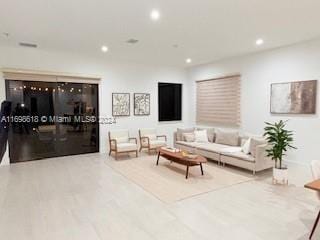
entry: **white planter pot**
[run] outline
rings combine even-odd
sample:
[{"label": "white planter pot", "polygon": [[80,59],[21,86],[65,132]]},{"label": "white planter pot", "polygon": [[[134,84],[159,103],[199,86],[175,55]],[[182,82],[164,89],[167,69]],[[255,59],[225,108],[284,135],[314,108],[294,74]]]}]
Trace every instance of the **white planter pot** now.
[{"label": "white planter pot", "polygon": [[281,169],[277,168],[273,168],[273,184],[284,184],[288,185],[288,169],[286,168]]}]

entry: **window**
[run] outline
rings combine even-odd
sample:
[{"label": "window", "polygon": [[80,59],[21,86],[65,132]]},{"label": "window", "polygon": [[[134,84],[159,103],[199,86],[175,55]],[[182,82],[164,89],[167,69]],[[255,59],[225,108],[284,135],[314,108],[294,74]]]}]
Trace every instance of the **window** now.
[{"label": "window", "polygon": [[207,80],[197,81],[196,85],[197,89],[196,106],[196,119],[197,123],[208,124],[220,124],[234,126],[240,126],[240,83],[241,75],[235,75],[233,76],[224,77],[213,79]]},{"label": "window", "polygon": [[158,83],[158,93],[159,115],[159,121],[177,121],[181,120],[181,115],[182,117],[181,111],[182,99],[181,101],[182,95],[182,84],[164,83]]}]

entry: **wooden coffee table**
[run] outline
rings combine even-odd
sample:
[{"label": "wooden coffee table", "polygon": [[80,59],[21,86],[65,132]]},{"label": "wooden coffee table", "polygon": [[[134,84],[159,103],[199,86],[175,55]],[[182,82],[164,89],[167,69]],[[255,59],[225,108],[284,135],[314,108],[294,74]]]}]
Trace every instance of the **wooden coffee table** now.
[{"label": "wooden coffee table", "polygon": [[160,156],[170,161],[186,166],[186,179],[188,178],[189,168],[189,167],[196,166],[200,166],[202,176],[204,174],[203,172],[203,168],[202,163],[206,163],[207,161],[207,159],[206,158],[202,156],[198,156],[194,158],[188,158],[183,156],[181,152],[176,153],[168,151],[162,148],[158,148],[157,151],[158,151],[157,162],[156,164],[158,165],[160,157]]}]

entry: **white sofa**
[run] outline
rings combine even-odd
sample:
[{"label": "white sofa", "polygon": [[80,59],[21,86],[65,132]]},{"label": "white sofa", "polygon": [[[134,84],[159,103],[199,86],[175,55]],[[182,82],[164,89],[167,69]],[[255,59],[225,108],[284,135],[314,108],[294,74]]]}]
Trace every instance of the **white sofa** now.
[{"label": "white sofa", "polygon": [[266,157],[266,152],[267,142],[261,137],[255,136],[251,136],[250,153],[248,154],[244,153],[241,147],[250,136],[249,134],[240,137],[238,132],[222,131],[221,130],[207,129],[208,142],[187,141],[183,137],[183,133],[190,133],[196,129],[194,127],[189,129],[178,129],[178,131],[174,133],[174,147],[200,155],[201,155],[224,165],[227,164],[250,170],[254,173],[273,167],[274,163],[270,158]]}]

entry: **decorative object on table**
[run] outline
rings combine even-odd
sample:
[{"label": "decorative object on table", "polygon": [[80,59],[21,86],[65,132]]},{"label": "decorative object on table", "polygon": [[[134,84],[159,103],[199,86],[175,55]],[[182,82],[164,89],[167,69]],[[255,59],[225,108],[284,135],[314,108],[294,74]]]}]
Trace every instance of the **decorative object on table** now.
[{"label": "decorative object on table", "polygon": [[135,115],[139,116],[150,115],[150,94],[146,93],[134,93],[134,115]]},{"label": "decorative object on table", "polygon": [[112,93],[112,115],[115,116],[130,116],[130,94],[128,93]]},{"label": "decorative object on table", "polygon": [[181,151],[180,149],[171,147],[161,147],[160,149],[174,153],[177,153]]},{"label": "decorative object on table", "polygon": [[270,109],[271,113],[280,114],[316,114],[316,106],[317,84],[317,80],[311,80],[309,81],[304,81],[283,83],[279,83],[271,84],[271,98]]},{"label": "decorative object on table", "polygon": [[267,157],[271,157],[275,162],[275,166],[273,169],[273,183],[277,183],[288,184],[288,171],[287,167],[282,164],[283,157],[289,148],[296,149],[296,147],[292,146],[293,140],[293,132],[285,129],[286,125],[286,121],[281,120],[273,124],[267,122],[266,125],[267,125],[264,129],[265,131],[264,136],[266,137],[267,141],[270,146],[266,149]]}]

